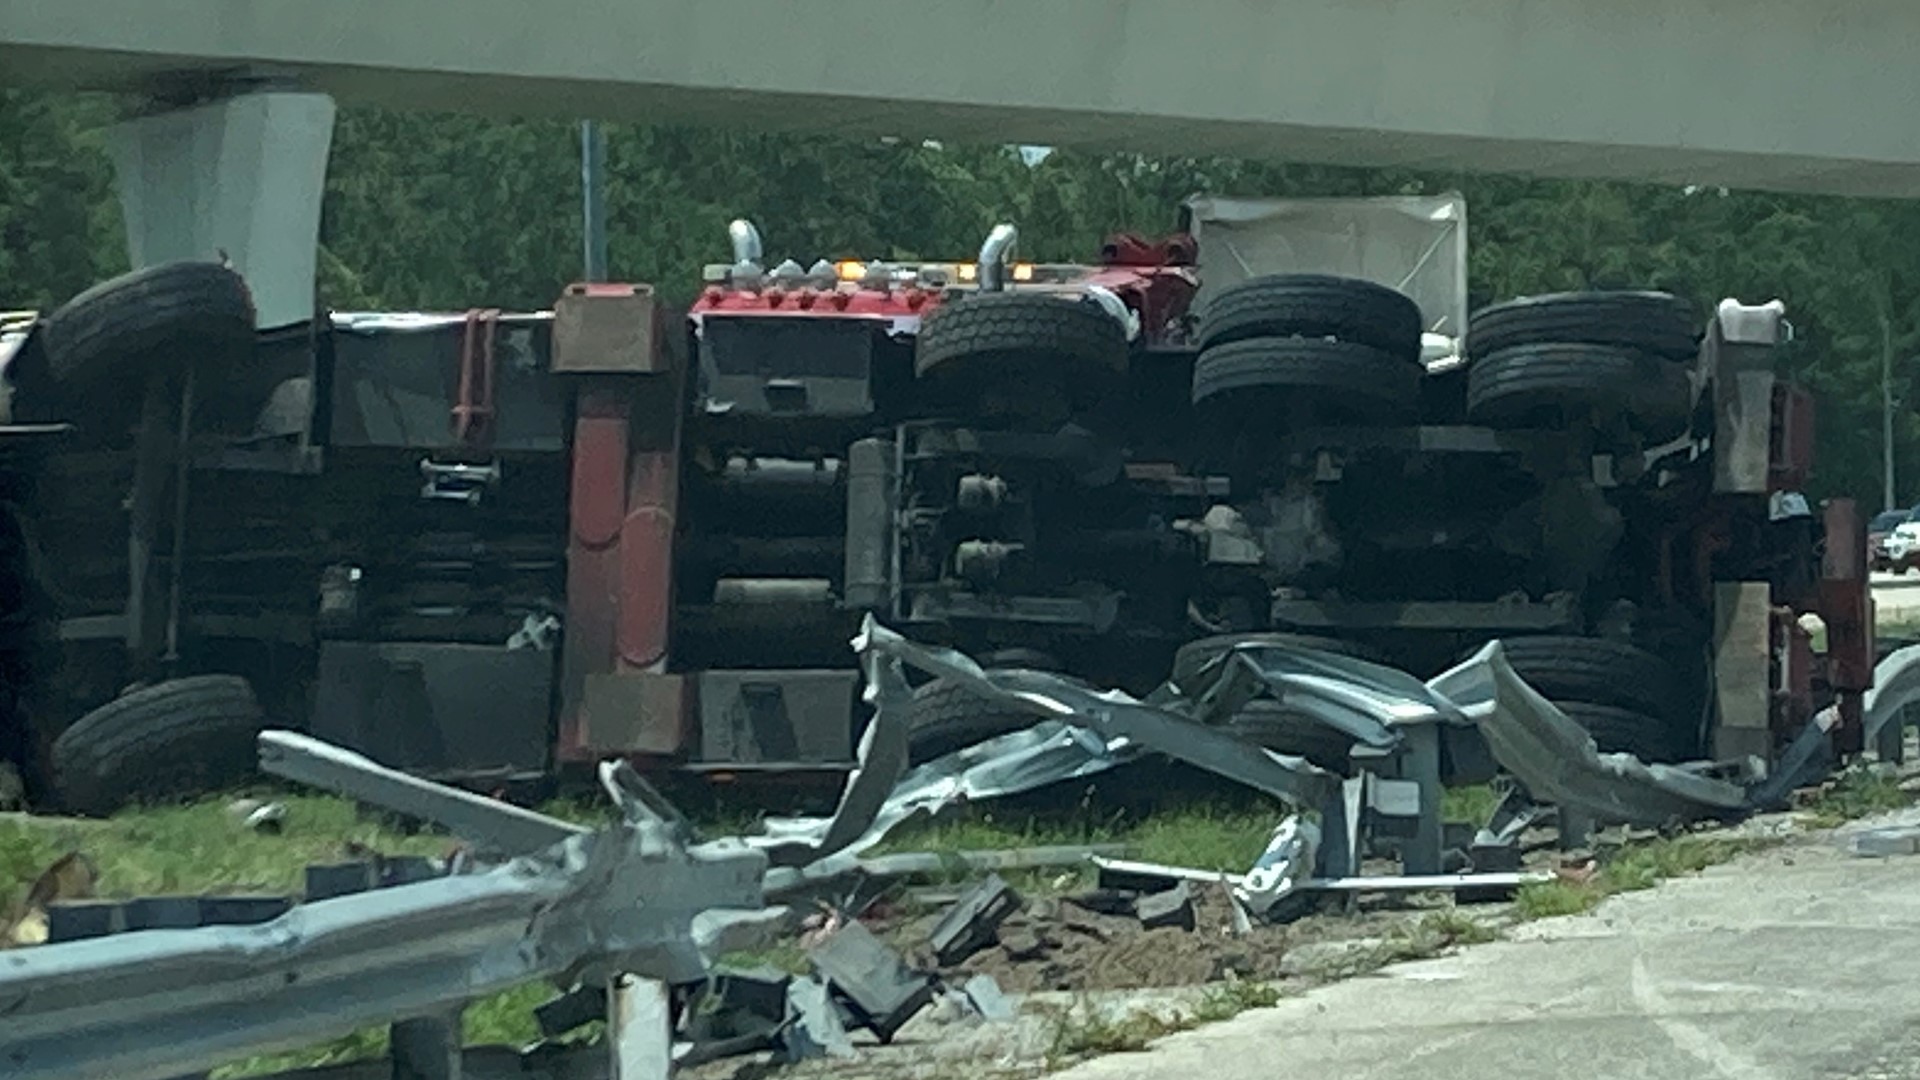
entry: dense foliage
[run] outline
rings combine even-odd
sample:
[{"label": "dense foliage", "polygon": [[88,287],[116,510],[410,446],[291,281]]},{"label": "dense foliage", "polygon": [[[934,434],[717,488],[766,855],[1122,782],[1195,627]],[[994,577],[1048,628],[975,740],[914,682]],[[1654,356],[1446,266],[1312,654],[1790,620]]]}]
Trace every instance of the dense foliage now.
[{"label": "dense foliage", "polygon": [[[1689,296],[1705,311],[1722,296],[1786,300],[1799,335],[1793,366],[1822,396],[1818,491],[1878,501],[1880,369],[1884,349],[1894,357],[1897,400],[1920,403],[1920,247],[1900,240],[1920,233],[1920,205],[1668,187],[1331,168],[1242,161],[1055,152],[1031,167],[1009,148],[617,125],[609,128],[608,205],[613,276],[658,283],[672,295],[691,295],[701,264],[725,258],[725,222],[745,213],[761,225],[771,257],[965,257],[995,220],[1018,222],[1025,255],[1043,259],[1085,258],[1112,229],[1166,230],[1181,199],[1197,191],[1254,195],[1365,194],[1460,190],[1468,199],[1474,303],[1525,293],[1580,287],[1657,286]],[[581,265],[577,129],[570,123],[346,109],[336,132],[323,221],[322,294],[337,307],[536,306],[546,304]],[[105,99],[0,91],[0,306],[49,305],[122,268],[124,252],[101,133],[115,106]],[[1900,475],[1920,476],[1920,422],[1904,407],[1896,421]]]}]

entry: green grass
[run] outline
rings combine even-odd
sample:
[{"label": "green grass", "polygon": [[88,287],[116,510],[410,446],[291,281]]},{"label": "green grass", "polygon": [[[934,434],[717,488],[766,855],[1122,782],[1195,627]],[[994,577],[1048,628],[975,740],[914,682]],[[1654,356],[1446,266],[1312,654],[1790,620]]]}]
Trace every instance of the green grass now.
[{"label": "green grass", "polygon": [[1556,880],[1523,884],[1515,896],[1515,910],[1524,918],[1531,919],[1585,913],[1611,895],[1650,888],[1662,880],[1688,875],[1778,842],[1772,839],[1689,834],[1624,845],[1603,860],[1597,874],[1587,882]]},{"label": "green grass", "polygon": [[[927,852],[942,854],[1037,847],[1100,844],[1121,844],[1128,858],[1207,870],[1244,872],[1263,851],[1274,829],[1288,812],[1280,807],[1264,810],[1203,804],[1164,811],[1143,817],[1074,818],[1055,815],[997,815],[987,808],[903,826],[876,848],[874,852]],[[1012,885],[1024,891],[1044,892],[1083,887],[1091,882],[1092,868],[1088,865],[1002,874]],[[936,878],[957,880],[973,877],[956,863],[954,872]]]},{"label": "green grass", "polygon": [[1901,788],[1897,778],[1885,772],[1868,767],[1855,767],[1844,771],[1822,788],[1804,807],[1811,823],[1817,827],[1829,828],[1866,816],[1904,808],[1913,804],[1913,796]]},{"label": "green grass", "polygon": [[1478,826],[1486,824],[1502,796],[1488,783],[1447,789],[1442,794],[1442,818],[1450,822],[1465,822]]},{"label": "green grass", "polygon": [[[326,797],[278,796],[288,811],[280,834],[261,834],[244,828],[227,810],[228,797],[183,806],[130,811],[102,822],[0,817],[0,911],[13,909],[34,879],[50,864],[69,851],[82,851],[97,867],[97,894],[108,897],[175,894],[236,893],[290,894],[301,891],[307,864],[346,861],[354,844],[384,855],[441,855],[451,846],[448,837],[434,832],[404,832],[358,812],[351,802]],[[530,1010],[553,995],[545,984],[532,984],[475,1002],[463,1017],[467,1042],[521,1045],[538,1038]],[[248,1060],[216,1071],[219,1080],[374,1058],[387,1052],[388,1034],[383,1025],[293,1052]]]},{"label": "green grass", "polygon": [[1516,912],[1526,919],[1538,919],[1580,914],[1590,911],[1606,895],[1597,885],[1560,880],[1524,883],[1517,891],[1514,900]]},{"label": "green grass", "polygon": [[288,894],[302,889],[305,865],[347,860],[349,844],[358,844],[387,855],[444,853],[450,845],[446,836],[427,833],[407,835],[360,816],[352,804],[332,797],[279,797],[288,810],[281,834],[271,835],[249,831],[226,812],[227,798],[184,806],[125,813],[100,823],[0,817],[0,899],[15,900],[41,871],[67,851],[82,850],[98,869],[98,891],[106,897],[215,892]]}]

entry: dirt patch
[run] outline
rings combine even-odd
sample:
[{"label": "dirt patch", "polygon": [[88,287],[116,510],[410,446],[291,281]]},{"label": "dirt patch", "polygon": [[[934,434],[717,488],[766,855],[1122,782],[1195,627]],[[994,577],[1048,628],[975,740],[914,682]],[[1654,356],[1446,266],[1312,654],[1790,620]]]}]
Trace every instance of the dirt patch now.
[{"label": "dirt patch", "polygon": [[1300,973],[1286,962],[1288,950],[1304,943],[1362,939],[1378,935],[1393,918],[1389,913],[1316,915],[1285,925],[1255,925],[1246,932],[1235,934],[1232,907],[1221,886],[1200,886],[1195,889],[1195,929],[1143,928],[1131,914],[1104,914],[1075,904],[1071,898],[1034,898],[1001,926],[999,941],[953,967],[937,968],[923,943],[937,916],[904,917],[884,910],[869,911],[862,920],[889,940],[923,970],[936,970],[953,982],[975,974],[988,974],[1010,992],[1127,990],[1204,984],[1232,977],[1267,980]]}]

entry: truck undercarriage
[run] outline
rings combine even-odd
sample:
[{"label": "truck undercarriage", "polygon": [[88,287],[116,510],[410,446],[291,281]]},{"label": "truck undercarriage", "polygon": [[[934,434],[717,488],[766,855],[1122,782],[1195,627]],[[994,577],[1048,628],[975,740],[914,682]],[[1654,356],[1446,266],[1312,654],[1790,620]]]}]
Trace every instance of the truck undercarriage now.
[{"label": "truck undercarriage", "polygon": [[[1611,749],[1657,762],[1773,755],[1831,696],[1855,739],[1872,657],[1858,516],[1842,501],[1816,512],[1799,494],[1811,467],[1810,400],[1773,373],[1789,331],[1778,306],[1722,305],[1710,322],[1660,294],[1577,294],[1464,310],[1464,240],[1413,235],[1390,270],[1374,250],[1348,267],[1307,252],[1359,213],[1375,241],[1405,227],[1406,205],[1229,204],[1195,199],[1192,230],[1156,244],[1121,236],[1094,267],[1019,264],[1004,226],[971,264],[762,263],[758,235],[744,222],[682,325],[643,286],[575,285],[545,314],[334,315],[243,342],[213,332],[122,345],[153,362],[107,387],[61,357],[76,338],[55,314],[43,352],[8,366],[19,420],[70,420],[78,430],[47,454],[0,540],[58,608],[57,648],[20,657],[11,752],[74,809],[96,812],[217,782],[252,756],[229,737],[267,723],[304,729],[400,768],[492,789],[612,757],[716,777],[838,775],[852,765],[866,710],[848,641],[868,615],[916,640],[954,646],[995,667],[1043,669],[1142,695],[1255,635],[1376,660],[1428,677],[1498,637],[1517,671]],[[933,682],[917,690],[916,759],[1032,722]],[[1265,698],[1232,721],[1245,738],[1338,767],[1351,747]],[[167,718],[187,699],[223,725],[195,741]],[[1292,255],[1213,274],[1279,234]],[[154,769],[160,730],[175,731],[189,768]],[[1828,651],[1819,665],[1798,615],[1826,619]],[[214,676],[242,677],[168,698],[155,689]],[[1452,779],[1476,779],[1480,754],[1450,757]],[[234,314],[189,291],[202,325]]]}]

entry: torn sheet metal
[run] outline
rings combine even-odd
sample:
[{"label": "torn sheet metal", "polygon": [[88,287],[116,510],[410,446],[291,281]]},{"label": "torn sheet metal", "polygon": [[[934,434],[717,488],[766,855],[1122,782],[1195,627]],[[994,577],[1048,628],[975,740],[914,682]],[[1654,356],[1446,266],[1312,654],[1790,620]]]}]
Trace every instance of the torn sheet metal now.
[{"label": "torn sheet metal", "polygon": [[1180,760],[1299,805],[1315,807],[1336,782],[1333,776],[1301,760],[1268,752],[1168,709],[1147,704],[1118,691],[1095,693],[1058,676],[1023,670],[986,672],[960,652],[916,644],[870,620],[862,633],[871,649],[897,659],[939,679],[951,680],[997,703],[1044,718],[1059,719],[1096,732],[1110,743],[1120,741]]},{"label": "torn sheet metal", "polygon": [[1498,642],[1490,642],[1470,659],[1428,682],[1430,690],[1453,703],[1476,724],[1497,759],[1534,797],[1592,817],[1596,821],[1659,827],[1678,821],[1742,815],[1749,807],[1745,790],[1738,785],[1676,767],[1645,764],[1629,754],[1599,754],[1587,733],[1514,673]]},{"label": "torn sheet metal", "polygon": [[1238,906],[1253,914],[1264,915],[1283,899],[1297,890],[1301,882],[1312,877],[1315,868],[1320,840],[1320,827],[1292,814],[1275,829],[1268,844],[1239,884],[1231,888]]},{"label": "torn sheet metal", "polygon": [[1865,692],[1863,700],[1864,724],[1864,746],[1875,747],[1883,729],[1889,723],[1905,724],[1903,717],[1908,707],[1920,702],[1920,644],[1896,649],[1875,666],[1872,686]]},{"label": "torn sheet metal", "polygon": [[[949,806],[1007,796],[1106,771],[1137,756],[1137,748],[1129,745],[1111,746],[1093,732],[1058,721],[1041,721],[1031,728],[991,739],[919,766],[906,774],[858,840],[803,867],[777,867],[768,872],[767,889],[770,896],[782,895],[862,869],[862,855],[903,822],[920,815],[932,815]],[[826,832],[827,821],[816,818],[782,818],[763,821],[767,836],[747,838],[755,846],[800,842]]]},{"label": "torn sheet metal", "polygon": [[[915,644],[869,618],[855,642],[869,676],[869,698],[877,710],[863,743],[863,760],[834,819],[796,818],[767,820],[762,836],[747,839],[779,864],[768,875],[769,895],[779,895],[859,869],[859,856],[905,820],[963,802],[997,798],[1099,773],[1154,750],[1303,806],[1315,806],[1338,779],[1302,760],[1272,753],[1119,692],[1095,693],[1055,676],[1025,671],[986,672],[959,652]],[[982,742],[904,773],[892,771],[904,765],[910,695],[903,671],[907,664],[938,678],[951,679],[991,700],[1035,715],[1035,726]],[[858,798],[853,791],[864,781],[869,785]],[[884,792],[876,807],[873,792]]]},{"label": "torn sheet metal", "polygon": [[808,819],[805,824],[767,830],[766,835],[749,841],[763,849],[774,867],[800,867],[839,853],[869,836],[898,796],[898,785],[908,765],[909,717],[912,694],[899,661],[872,648],[872,635],[880,629],[869,615],[860,633],[851,644],[860,655],[865,680],[864,700],[873,706],[874,716],[863,734],[857,756],[857,765],[848,778],[835,814],[830,819]]},{"label": "torn sheet metal", "polygon": [[450,833],[483,849],[506,855],[521,855],[541,851],[570,838],[588,835],[588,829],[481,795],[425,780],[381,765],[360,754],[299,733],[287,731],[265,731],[256,740],[262,772],[291,780],[445,827]]},{"label": "torn sheet metal", "polygon": [[1363,660],[1294,645],[1255,640],[1233,646],[1186,681],[1187,689],[1210,715],[1213,707],[1232,712],[1244,704],[1254,688],[1264,689],[1277,701],[1347,735],[1360,744],[1381,749],[1397,746],[1399,726],[1422,723],[1469,724],[1457,706],[1406,672]]}]

